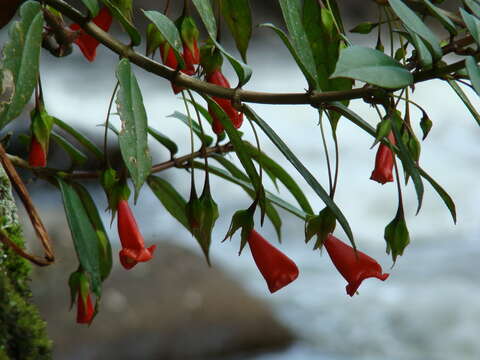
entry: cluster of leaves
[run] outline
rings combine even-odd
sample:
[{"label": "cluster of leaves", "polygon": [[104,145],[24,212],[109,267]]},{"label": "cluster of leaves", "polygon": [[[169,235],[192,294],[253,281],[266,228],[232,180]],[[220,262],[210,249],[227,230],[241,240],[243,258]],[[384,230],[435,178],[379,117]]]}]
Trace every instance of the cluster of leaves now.
[{"label": "cluster of leaves", "polygon": [[[148,185],[169,213],[195,235],[208,260],[212,229],[219,214],[210,192],[208,176],[214,175],[241,187],[253,200],[252,206],[235,214],[227,236],[232,236],[237,229],[242,229],[242,249],[253,226],[253,213],[260,206],[262,223],[265,215],[272,223],[280,240],[282,221],[276,208],[282,208],[306,222],[306,242],[317,234],[317,249],[339,222],[354,247],[354,236],[347,220],[334,200],[338,172],[329,171],[329,190],[322,186],[278,134],[250,106],[241,103],[241,95],[253,72],[247,64],[247,51],[252,31],[252,16],[248,0],[217,0],[218,15],[210,0],[191,0],[206,30],[206,42],[216,49],[229,61],[238,78],[237,90],[220,92],[217,87],[202,82],[200,70],[189,83],[208,104],[208,109],[199,104],[188,89],[183,93],[187,114],[176,111],[171,116],[188,125],[201,142],[201,149],[177,158],[178,147],[172,139],[149,126],[142,95],[132,67],[134,63],[150,71],[154,68],[170,81],[176,81],[178,72],[184,65],[181,33],[168,15],[152,10],[142,12],[151,22],[147,36],[147,53],[151,52],[158,35],[172,47],[179,69],[170,69],[146,58],[133,50],[141,44],[142,36],[132,21],[132,1],[82,0],[88,12],[87,17],[61,0],[44,0],[43,4],[30,0],[20,7],[21,20],[10,26],[10,38],[4,47],[0,73],[0,130],[19,116],[38,87],[39,54],[52,27],[44,28],[44,13],[51,11],[77,22],[89,33],[121,55],[116,71],[118,89],[116,97],[117,113],[123,123],[120,132],[107,123],[104,130],[116,132],[124,163],[118,173],[122,181],[130,178],[134,187],[136,200],[144,184]],[[376,49],[350,44],[335,0],[278,0],[288,33],[273,24],[260,25],[274,31],[287,47],[307,81],[308,88],[303,97],[305,104],[317,106],[320,120],[326,115],[332,128],[333,140],[337,145],[337,124],[341,117],[350,121],[389,149],[399,159],[403,169],[405,184],[411,179],[418,198],[417,214],[422,206],[425,179],[443,199],[455,222],[455,206],[449,195],[420,167],[420,142],[411,125],[409,106],[420,106],[409,99],[416,83],[437,78],[446,80],[480,124],[480,117],[458,83],[470,82],[475,91],[480,92],[479,45],[480,3],[475,0],[466,0],[458,14],[448,12],[430,1],[377,0],[380,20],[357,25],[352,31],[363,34],[378,30]],[[79,180],[85,177],[97,178],[109,168],[107,148],[101,150],[70,125],[46,113],[54,140],[64,148],[72,160],[69,169],[33,169],[37,175],[51,181],[61,191],[81,270],[88,274],[94,293],[100,298],[102,281],[108,276],[112,265],[110,243],[94,202]],[[231,98],[255,128],[261,129],[299,173],[325,204],[325,208],[315,213],[299,186],[277,162],[254,146],[233,125],[224,110],[212,96]],[[175,166],[205,171],[207,181],[200,199],[193,190],[189,202],[170,183],[152,174]],[[397,172],[396,180],[399,194],[398,212],[385,230],[385,239],[394,261],[410,242],[403,207],[400,179]],[[131,37],[129,46],[122,45],[87,21],[98,14],[102,3],[114,17]],[[376,129],[347,106],[352,99],[362,99],[376,107],[379,117]],[[220,16],[224,19],[234,39],[242,60],[227,52],[218,39]],[[279,182],[294,196],[295,206],[263,188],[262,173],[267,174],[276,186]],[[148,146],[149,135],[170,151],[171,159],[153,166]],[[78,171],[86,159],[84,151],[92,153],[103,166],[87,174]],[[201,123],[213,124],[212,111],[226,131],[217,135],[217,143]],[[433,17],[445,30],[446,40],[442,41],[424,22],[426,17]],[[425,140],[433,124],[424,108],[420,108],[423,115],[419,121]],[[243,170],[222,155],[225,151],[235,151]],[[391,41],[390,55],[386,53],[381,37],[386,27]],[[461,58],[447,65],[444,57],[451,53]],[[213,159],[218,165],[196,160],[201,157]],[[189,114],[192,106],[198,116],[197,121]],[[285,104],[287,98],[279,96],[276,102]],[[406,110],[401,114],[398,104],[405,104]],[[353,90],[356,81],[366,84]],[[69,139],[56,133],[60,128]],[[391,132],[396,142],[387,140]],[[273,94],[267,102],[276,103]],[[201,219],[199,227],[191,221]],[[35,100],[42,99],[38,89]]]}]

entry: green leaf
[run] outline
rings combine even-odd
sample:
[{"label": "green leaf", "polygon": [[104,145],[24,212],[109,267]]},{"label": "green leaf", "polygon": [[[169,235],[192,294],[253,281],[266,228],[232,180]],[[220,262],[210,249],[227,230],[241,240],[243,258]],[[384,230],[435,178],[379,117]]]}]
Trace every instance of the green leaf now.
[{"label": "green leaf", "polygon": [[464,9],[460,8],[460,12],[465,24],[478,46],[480,47],[480,20],[476,17],[466,12]]},{"label": "green leaf", "polygon": [[367,22],[363,22],[357,25],[353,28],[349,32],[363,34],[368,34],[379,25],[379,23],[375,23],[368,21]]},{"label": "green leaf", "polygon": [[186,201],[175,189],[170,183],[157,176],[149,176],[147,180],[147,184],[155,195],[160,201],[168,212],[188,230],[190,231],[190,227],[188,221],[185,209],[186,207]]},{"label": "green leaf", "polygon": [[468,56],[465,61],[466,68],[470,79],[473,86],[478,96],[479,95],[480,97],[480,70],[474,57],[470,56]]},{"label": "green leaf", "polygon": [[[247,175],[240,171],[240,176],[236,178],[236,175],[231,175],[223,170],[215,166],[209,165],[209,173],[217,176],[242,187],[247,191],[248,189],[254,193],[254,189],[248,179]],[[293,205],[286,201],[280,198],[276,195],[266,190],[266,198],[271,202],[276,205],[301,219],[306,219],[307,214]],[[205,169],[204,163],[199,162],[194,162],[194,168]],[[224,162],[222,162],[222,166],[226,166]],[[234,167],[236,168],[233,164],[229,163]],[[267,208],[267,216],[268,214],[268,206]],[[229,161],[225,159],[225,161]],[[228,170],[230,171],[230,167]]]},{"label": "green leaf", "polygon": [[446,206],[449,210],[453,220],[455,224],[457,220],[455,203],[447,192],[428,174],[423,169],[419,168],[419,171],[422,177],[428,181],[438,194],[444,202]]},{"label": "green leaf", "polygon": [[308,214],[313,214],[313,210],[310,205],[306,197],[301,189],[298,185],[288,173],[281,166],[268,156],[264,153],[259,151],[256,147],[249,143],[245,143],[247,149],[250,153],[251,157],[255,160],[262,166],[264,170],[268,170],[286,187],[296,200],[304,212]]},{"label": "green leaf", "polygon": [[414,46],[416,50],[417,57],[424,70],[425,69],[431,69],[433,64],[433,59],[431,54],[428,48],[423,39],[419,37],[416,33],[407,29],[407,30],[410,35],[410,40]]},{"label": "green leaf", "polygon": [[258,195],[263,191],[263,186],[260,178],[254,165],[251,157],[238,131],[234,127],[229,118],[220,106],[208,96],[202,95],[208,103],[210,108],[214,111],[216,115],[221,122],[232,144],[239,159],[247,173]]},{"label": "green leaf", "polygon": [[192,0],[206,28],[210,38],[218,49],[222,52],[224,56],[228,59],[236,73],[239,79],[238,87],[241,87],[247,83],[251,77],[252,73],[252,69],[247,65],[240,61],[236,59],[225,50],[216,40],[217,32],[217,28],[216,24],[215,19],[211,5],[210,0]]},{"label": "green leaf", "polygon": [[304,75],[308,83],[310,88],[316,88],[316,80],[314,76],[310,72],[308,68],[303,64],[302,60],[296,50],[293,46],[288,37],[283,31],[274,25],[269,23],[265,23],[258,26],[273,29],[284,43],[290,52],[300,69]]},{"label": "green leaf", "polygon": [[[343,34],[339,33],[337,28],[334,14],[327,8],[321,6],[317,0],[304,0],[303,21],[305,29],[315,61],[317,72],[317,79],[318,90],[324,91],[349,90],[353,87],[353,82],[351,79],[341,78],[331,79],[330,76],[334,73],[340,52],[345,46]],[[329,119],[334,132],[339,118],[335,113],[329,112]],[[341,102],[345,105],[348,105],[348,100]]]},{"label": "green leaf", "polygon": [[132,46],[136,46],[140,45],[141,41],[141,36],[139,32],[128,18],[123,14],[122,10],[118,7],[110,0],[101,0],[108,8],[113,17],[118,20],[124,29],[128,34],[131,40]]},{"label": "green leaf", "polygon": [[204,24],[211,39],[216,39],[217,32],[217,28],[215,18],[211,4],[209,0],[192,0],[192,1],[198,12]]},{"label": "green leaf", "polygon": [[[208,165],[209,173],[215,175],[242,187],[247,194],[253,199],[255,198],[255,192],[249,181],[249,177],[231,162],[225,158],[219,155],[211,156],[230,172],[231,176],[222,170],[214,166]],[[301,217],[305,214],[293,206],[283,201],[276,197],[274,202],[270,192],[266,192],[266,197],[268,201],[266,203],[266,215],[272,224],[276,232],[279,242],[281,242],[281,231],[282,221],[277,211],[272,204],[273,203],[283,208],[297,216]],[[202,170],[206,170],[205,164],[201,162],[194,162],[194,167]]]},{"label": "green leaf", "polygon": [[173,118],[175,118],[181,121],[189,127],[190,127],[190,122],[191,120],[192,129],[195,134],[201,141],[204,145],[204,146],[208,146],[212,144],[213,140],[214,139],[210,136],[202,133],[201,129],[199,125],[196,121],[192,119],[190,120],[187,115],[184,114],[177,111],[174,112],[174,113],[166,117]]},{"label": "green leaf", "polygon": [[142,10],[144,14],[156,27],[164,38],[172,48],[175,54],[175,56],[179,64],[180,68],[184,67],[183,51],[183,47],[181,38],[177,28],[173,22],[167,17],[161,13],[157,11],[146,11]]},{"label": "green leaf", "polygon": [[151,127],[148,127],[148,133],[156,140],[169,150],[171,156],[173,159],[174,155],[178,152],[178,147],[175,142],[168,137],[162,133],[156,130]]},{"label": "green leaf", "polygon": [[[311,47],[302,21],[302,4],[301,0],[279,0],[279,2],[286,25],[294,48],[302,64],[309,74],[312,79],[317,79],[317,71],[315,62]],[[316,84],[310,84],[312,90],[317,88]]]},{"label": "green leaf", "polygon": [[[187,101],[193,105],[210,125],[213,123],[213,120],[207,109],[201,105],[197,102],[196,101],[192,102],[192,101],[187,99]],[[219,142],[225,139],[226,135],[225,136],[225,132],[220,132],[222,133],[217,134],[218,142]]]},{"label": "green leaf", "polygon": [[439,21],[451,35],[456,35],[458,32],[456,28],[454,23],[446,16],[442,10],[431,3],[430,0],[423,0],[431,14],[436,18],[439,20]]},{"label": "green leaf", "polygon": [[479,4],[474,0],[463,0],[463,1],[473,13],[475,16],[480,17],[480,4]]},{"label": "green leaf", "polygon": [[392,117],[392,129],[394,133],[397,140],[397,146],[399,150],[397,154],[402,162],[403,167],[405,172],[412,177],[417,196],[418,204],[416,214],[420,211],[422,205],[424,190],[423,183],[420,176],[417,166],[410,152],[406,146],[401,139],[401,125],[403,121],[396,112],[391,115]]},{"label": "green leaf", "polygon": [[252,31],[252,20],[249,0],[222,0],[221,4],[222,14],[226,22],[229,29],[232,34],[236,44],[236,46],[240,53],[244,62],[247,62],[247,50]]},{"label": "green leaf", "polygon": [[80,132],[61,120],[53,116],[54,124],[66,132],[70,135],[84,147],[88,150],[100,160],[103,160],[104,156],[102,151],[90,140]]},{"label": "green leaf", "polygon": [[92,18],[98,15],[100,8],[97,0],[82,0],[83,3],[88,10]]},{"label": "green leaf", "polygon": [[439,60],[443,55],[441,47],[439,42],[437,38],[434,34],[416,14],[401,0],[389,0],[389,3],[393,10],[407,28],[408,28],[413,32],[417,34],[424,40],[425,40],[434,60]]},{"label": "green leaf", "polygon": [[[348,108],[344,106],[340,103],[336,103],[331,107],[333,108],[355,124],[364,130],[372,136],[375,137],[375,129],[364,120],[358,115]],[[443,200],[451,213],[455,223],[456,219],[455,204],[451,198],[440,185],[423,170],[417,165],[417,168],[421,176],[425,178],[432,186],[437,192]],[[398,153],[398,147],[395,147],[396,153]]]},{"label": "green leaf", "polygon": [[38,76],[40,51],[42,40],[43,18],[41,10],[41,6],[38,2],[28,1],[21,6],[20,11],[21,20],[13,23],[9,29],[9,40],[5,45],[3,49],[3,60],[0,66],[0,69],[3,73],[3,80],[7,76],[13,79],[15,85],[13,97],[6,102],[0,103],[0,129],[20,115],[25,106],[29,101],[36,85]]},{"label": "green leaf", "polygon": [[53,131],[51,135],[54,141],[64,149],[64,151],[68,154],[70,158],[72,163],[72,167],[76,166],[76,165],[80,166],[84,164],[87,160],[87,156],[77,149],[63,137],[59,134],[58,134]]},{"label": "green leaf", "polygon": [[118,63],[116,75],[119,82],[119,88],[116,100],[118,113],[120,117],[122,124],[121,130],[118,137],[122,156],[132,178],[135,188],[135,200],[137,199],[140,189],[145,181],[151,170],[151,158],[148,147],[147,117],[143,102],[142,95],[135,76],[131,70],[129,59],[123,59]]},{"label": "green leaf", "polygon": [[96,239],[97,239],[95,230],[91,223],[87,212],[78,193],[76,191],[73,186],[58,178],[57,179],[62,195],[66,216],[73,240],[78,259],[83,269],[89,273],[92,283],[93,290],[98,297],[101,293],[101,277],[99,261],[99,248]]},{"label": "green leaf", "polygon": [[80,184],[76,183],[75,188],[80,198],[87,213],[91,223],[96,233],[97,237],[99,252],[99,264],[101,279],[103,281],[108,277],[112,268],[112,250],[109,238],[102,221],[96,205],[88,191]]},{"label": "green leaf", "polygon": [[344,77],[362,81],[385,88],[392,89],[402,88],[412,84],[413,80],[412,74],[397,61],[381,52],[373,49],[357,46],[352,46],[342,50],[334,72],[331,77]]},{"label": "green leaf", "polygon": [[350,240],[351,244],[355,248],[355,244],[353,234],[347,220],[341,211],[329,196],[328,194],[316,179],[297,157],[292,152],[283,141],[264,120],[259,117],[249,106],[245,106],[245,115],[251,120],[257,123],[261,127],[264,132],[302,176],[325,204],[332,211],[344,230]]},{"label": "green leaf", "polygon": [[480,115],[477,111],[475,107],[470,101],[465,93],[461,88],[456,82],[455,80],[447,79],[447,80],[449,84],[459,97],[465,105],[479,125],[480,125]]}]

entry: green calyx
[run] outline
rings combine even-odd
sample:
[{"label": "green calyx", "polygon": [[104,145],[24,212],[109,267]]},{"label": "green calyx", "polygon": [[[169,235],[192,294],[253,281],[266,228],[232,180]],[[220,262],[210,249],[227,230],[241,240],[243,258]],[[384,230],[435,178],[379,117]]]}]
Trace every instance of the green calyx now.
[{"label": "green calyx", "polygon": [[50,134],[53,128],[54,118],[46,112],[45,107],[43,103],[39,101],[39,104],[32,110],[31,115],[31,130],[32,134],[40,144],[45,153],[48,153]]},{"label": "green calyx", "polygon": [[[154,24],[150,23],[147,27],[147,35],[146,56],[150,56],[154,54],[156,50],[166,43],[166,40],[158,29]],[[163,54],[161,54],[162,58],[163,60]]]},{"label": "green calyx", "polygon": [[112,220],[115,215],[118,204],[120,200],[128,200],[131,192],[128,186],[124,180],[122,181],[115,170],[111,168],[108,168],[102,173],[101,178],[101,183],[104,190],[106,194],[108,200],[109,208],[112,212]]},{"label": "green calyx", "polygon": [[221,52],[215,46],[211,41],[207,41],[207,43],[200,48],[200,64],[205,71],[207,75],[217,70],[221,69],[223,62],[223,58]]},{"label": "green calyx", "polygon": [[389,117],[385,117],[384,119],[377,124],[376,131],[376,135],[375,140],[371,148],[372,148],[380,141],[384,138],[388,136],[391,131],[392,127],[392,123],[390,118]]},{"label": "green calyx", "polygon": [[250,208],[246,210],[240,210],[236,212],[233,216],[229,229],[224,239],[230,238],[231,239],[234,234],[241,228],[241,243],[240,247],[239,254],[240,255],[248,240],[248,236],[249,236],[254,227],[254,222],[253,218],[254,212],[254,208]]},{"label": "green calyx", "polygon": [[405,219],[403,212],[400,208],[394,219],[386,226],[384,236],[387,246],[386,252],[389,254],[391,253],[394,264],[398,255],[402,256],[405,249],[410,242],[409,234]]},{"label": "green calyx", "polygon": [[187,46],[193,54],[195,50],[195,44],[198,43],[199,31],[195,23],[194,19],[190,16],[185,15],[176,20],[176,25],[179,30],[180,34],[183,44]]},{"label": "green calyx", "polygon": [[70,275],[68,283],[70,288],[71,302],[70,307],[72,307],[75,302],[78,293],[80,292],[82,299],[86,299],[90,291],[90,287],[89,280],[85,272],[80,269]]},{"label": "green calyx", "polygon": [[335,229],[336,225],[336,220],[335,216],[331,210],[326,206],[318,215],[314,216],[313,215],[308,217],[305,224],[305,242],[308,243],[313,236],[317,235],[317,240],[314,246],[314,250],[321,248],[328,235],[332,233]]}]

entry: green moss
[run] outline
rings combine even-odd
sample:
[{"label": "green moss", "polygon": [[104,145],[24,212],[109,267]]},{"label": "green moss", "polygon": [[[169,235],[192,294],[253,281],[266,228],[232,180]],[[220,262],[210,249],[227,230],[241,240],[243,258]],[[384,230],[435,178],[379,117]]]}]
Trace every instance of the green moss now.
[{"label": "green moss", "polygon": [[[36,307],[30,303],[31,293],[29,287],[29,277],[31,266],[27,261],[19,256],[12,249],[1,243],[0,248],[0,360],[47,360],[52,358],[51,353],[52,344],[46,333],[46,323],[41,319]],[[6,234],[8,238],[20,246],[24,248],[24,239],[21,227],[18,220],[16,205],[11,192],[11,185],[2,167],[0,165],[0,232]]]}]

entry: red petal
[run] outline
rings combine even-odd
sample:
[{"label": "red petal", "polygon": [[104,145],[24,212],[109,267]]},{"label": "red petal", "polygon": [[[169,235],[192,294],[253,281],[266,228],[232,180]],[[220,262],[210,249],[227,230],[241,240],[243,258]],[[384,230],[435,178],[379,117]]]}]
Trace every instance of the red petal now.
[{"label": "red petal", "polygon": [[46,154],[40,143],[39,143],[34,135],[32,135],[30,146],[29,159],[29,165],[33,167],[45,167],[47,163],[47,159]]},{"label": "red petal", "polygon": [[126,200],[120,200],[117,207],[118,213],[118,217],[117,221],[119,237],[122,245],[122,249],[119,254],[121,264],[127,269],[131,268],[139,262],[145,262],[151,259],[156,246],[156,244],[148,248],[145,248],[144,240],[139,230],[135,219],[130,209]]},{"label": "red petal", "polygon": [[89,324],[92,320],[94,315],[94,308],[91,299],[90,294],[87,295],[86,302],[86,307],[85,309],[85,304],[79,291],[77,301],[77,323],[85,324]]},{"label": "red petal", "polygon": [[248,242],[255,262],[259,270],[266,281],[271,294],[275,292],[292,282],[298,277],[299,272],[298,268],[294,262],[284,254],[273,246],[254,230],[253,229],[248,238]]},{"label": "red petal", "polygon": [[[375,163],[375,167],[371,175],[370,179],[378,182],[384,184],[387,182],[393,182],[393,176],[394,156],[391,149],[385,144],[381,143],[377,151],[376,156]],[[395,145],[395,139],[391,131],[388,137],[391,143]]]},{"label": "red petal", "polygon": [[387,279],[389,275],[388,273],[383,274],[381,266],[377,261],[366,254],[357,250],[356,255],[354,249],[330,234],[324,242],[325,247],[333,263],[342,276],[347,280],[348,284],[346,287],[347,294],[353,296],[356,292],[362,281],[368,278],[373,277],[383,281]]},{"label": "red petal", "polygon": [[[69,27],[75,31],[80,31],[80,35],[75,39],[75,43],[77,44],[87,60],[91,62],[95,60],[96,54],[96,49],[100,43],[97,40],[83,31],[78,24],[73,24]],[[107,7],[103,7],[95,18],[91,20],[104,31],[108,31],[112,23],[112,17]]]}]

